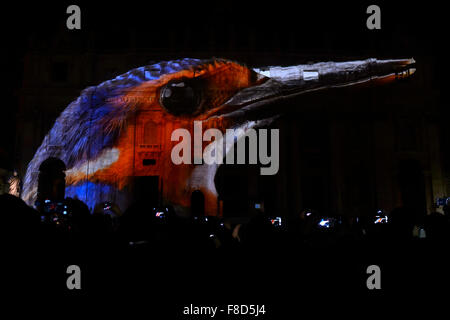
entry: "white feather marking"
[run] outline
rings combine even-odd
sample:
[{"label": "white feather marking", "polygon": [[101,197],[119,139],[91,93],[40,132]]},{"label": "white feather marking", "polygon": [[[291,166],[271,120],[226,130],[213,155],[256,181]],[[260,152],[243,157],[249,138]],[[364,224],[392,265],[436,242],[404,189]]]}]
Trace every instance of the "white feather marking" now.
[{"label": "white feather marking", "polygon": [[120,151],[116,148],[106,149],[102,151],[98,157],[93,160],[86,161],[71,168],[66,171],[66,176],[75,176],[80,174],[85,174],[89,175],[93,174],[98,171],[107,168],[117,161],[119,158]]}]

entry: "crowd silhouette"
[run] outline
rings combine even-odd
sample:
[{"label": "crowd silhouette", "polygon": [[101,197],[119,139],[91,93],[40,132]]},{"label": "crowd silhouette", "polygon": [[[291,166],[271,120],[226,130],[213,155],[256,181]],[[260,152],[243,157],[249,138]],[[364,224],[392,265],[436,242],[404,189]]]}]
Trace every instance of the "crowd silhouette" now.
[{"label": "crowd silhouette", "polygon": [[[64,273],[60,268],[74,263],[88,268],[92,282],[86,286],[91,290],[111,286],[111,278],[115,286],[143,282],[139,275],[149,272],[155,273],[148,281],[155,281],[162,286],[169,279],[186,284],[186,288],[196,287],[201,283],[208,287],[220,274],[217,286],[226,287],[237,281],[252,283],[251,288],[258,288],[263,277],[266,281],[285,284],[294,279],[302,279],[302,284],[314,287],[336,284],[336,274],[349,276],[353,272],[361,273],[362,267],[373,263],[392,264],[394,270],[412,266],[415,273],[419,269],[431,275],[422,285],[432,281],[441,281],[433,271],[433,266],[442,265],[450,239],[449,207],[444,205],[444,214],[436,212],[421,215],[406,208],[397,208],[388,213],[383,212],[355,217],[333,217],[308,209],[288,217],[276,218],[259,211],[247,219],[220,218],[209,216],[178,217],[172,207],[152,208],[136,202],[123,212],[112,202],[99,203],[91,212],[86,204],[77,199],[68,198],[53,211],[40,212],[28,206],[20,198],[4,193],[0,198],[1,217],[0,222],[0,232],[4,246],[10,256],[6,263],[15,274],[21,274],[13,280],[15,286],[22,282],[25,287],[32,280],[43,286],[53,286],[57,289],[64,289]],[[38,279],[27,269],[31,264],[39,273]],[[395,279],[395,283],[404,285],[408,280]],[[246,292],[242,283],[239,291]],[[118,272],[125,276],[117,277]]]}]

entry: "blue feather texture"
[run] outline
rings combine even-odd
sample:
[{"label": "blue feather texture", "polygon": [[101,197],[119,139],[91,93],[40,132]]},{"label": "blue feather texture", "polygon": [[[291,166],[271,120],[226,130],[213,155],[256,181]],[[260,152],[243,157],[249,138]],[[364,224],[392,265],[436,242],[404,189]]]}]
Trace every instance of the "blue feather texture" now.
[{"label": "blue feather texture", "polygon": [[[198,59],[185,58],[180,60],[166,61],[137,68],[98,85],[84,89],[76,100],[69,104],[56,120],[54,125],[44,139],[27,168],[22,195],[22,199],[29,205],[34,205],[37,195],[38,176],[40,164],[49,157],[55,157],[60,159],[65,163],[68,170],[80,163],[93,159],[108,146],[114,144],[123,128],[119,125],[109,126],[112,122],[125,124],[127,119],[136,110],[131,103],[120,100],[121,104],[118,109],[117,103],[112,104],[111,99],[118,98],[127,91],[147,81],[155,80],[166,74],[175,73],[184,70],[196,69],[215,61],[215,59],[202,60]],[[94,207],[95,196],[88,200],[89,194],[103,193],[105,188],[111,191],[109,186],[86,181],[76,186],[66,186],[66,195],[76,197],[88,203],[90,208]],[[86,197],[80,198],[83,194]]]}]

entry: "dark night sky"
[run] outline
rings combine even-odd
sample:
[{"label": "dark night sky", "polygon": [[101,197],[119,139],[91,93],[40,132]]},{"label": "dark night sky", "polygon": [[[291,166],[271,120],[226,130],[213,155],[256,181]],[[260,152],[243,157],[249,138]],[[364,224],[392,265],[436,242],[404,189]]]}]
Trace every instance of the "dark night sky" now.
[{"label": "dark night sky", "polygon": [[[444,43],[448,37],[444,25],[444,9],[424,2],[415,4],[409,0],[393,3],[377,2],[382,11],[382,30],[369,31],[365,25],[367,17],[366,9],[372,2],[365,1],[357,3],[332,2],[328,4],[321,1],[281,1],[245,3],[241,1],[176,2],[170,1],[131,1],[113,2],[64,1],[57,4],[49,4],[41,1],[28,4],[20,2],[2,4],[1,30],[3,47],[1,60],[3,103],[1,111],[1,137],[0,152],[1,166],[9,167],[15,134],[14,121],[18,96],[16,92],[21,85],[24,53],[30,50],[28,43],[30,38],[37,43],[45,43],[62,31],[68,41],[75,42],[92,37],[100,50],[127,50],[129,41],[121,41],[121,31],[128,29],[135,35],[136,48],[144,50],[167,47],[170,42],[175,43],[175,51],[179,45],[180,56],[187,47],[193,53],[207,50],[213,42],[218,54],[229,51],[230,41],[230,30],[234,30],[233,51],[237,53],[247,51],[250,38],[256,54],[288,52],[313,57],[318,55],[337,60],[346,56],[360,57],[375,56],[379,58],[420,56],[433,57],[437,86],[444,87],[445,54]],[[82,31],[65,31],[66,9],[69,4],[78,4],[82,11]]]}]

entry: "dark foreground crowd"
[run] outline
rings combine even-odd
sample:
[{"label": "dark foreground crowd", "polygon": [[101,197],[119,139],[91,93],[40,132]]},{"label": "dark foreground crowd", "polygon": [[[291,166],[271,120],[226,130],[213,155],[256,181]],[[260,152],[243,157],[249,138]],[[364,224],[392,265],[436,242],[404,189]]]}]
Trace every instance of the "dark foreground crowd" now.
[{"label": "dark foreground crowd", "polygon": [[45,287],[65,291],[66,266],[75,264],[85,271],[83,281],[85,292],[121,288],[152,288],[153,294],[186,296],[192,289],[211,290],[212,296],[218,293],[222,287],[244,294],[276,296],[276,289],[292,285],[296,291],[301,286],[313,291],[322,288],[349,286],[364,290],[367,266],[375,264],[385,269],[384,288],[428,288],[440,283],[444,286],[448,278],[446,274],[450,226],[448,206],[443,214],[419,215],[405,208],[398,208],[389,213],[348,218],[327,216],[308,210],[287,218],[270,217],[259,211],[248,220],[215,218],[203,216],[184,218],[175,215],[172,208],[149,208],[135,203],[122,214],[114,204],[106,203],[100,204],[91,212],[85,203],[75,199],[65,199],[63,208],[56,212],[48,211],[40,212],[28,206],[20,199],[10,195],[0,195],[0,231],[3,249],[3,266],[9,268],[10,279],[17,288],[28,288],[33,281],[33,289]]}]

